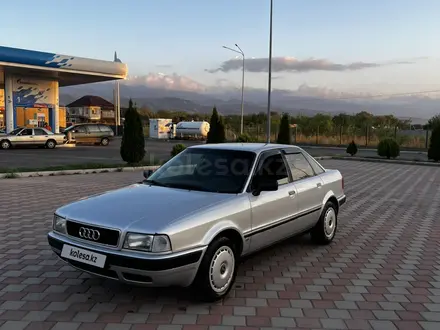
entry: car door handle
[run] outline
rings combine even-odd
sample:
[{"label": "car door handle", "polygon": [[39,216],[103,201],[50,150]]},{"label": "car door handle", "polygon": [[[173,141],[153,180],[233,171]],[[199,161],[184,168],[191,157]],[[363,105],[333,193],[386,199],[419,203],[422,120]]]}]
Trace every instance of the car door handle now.
[{"label": "car door handle", "polygon": [[316,186],[319,188],[321,188],[322,184],[321,183],[317,183]]},{"label": "car door handle", "polygon": [[296,193],[296,191],[292,190],[294,191],[290,191],[288,192],[289,196],[294,196]]}]

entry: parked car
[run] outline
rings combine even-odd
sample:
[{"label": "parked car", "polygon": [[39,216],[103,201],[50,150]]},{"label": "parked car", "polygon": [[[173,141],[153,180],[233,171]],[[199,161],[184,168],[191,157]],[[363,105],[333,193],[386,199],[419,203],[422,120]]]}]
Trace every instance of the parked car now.
[{"label": "parked car", "polygon": [[0,135],[6,134],[6,128],[4,127],[0,127]]},{"label": "parked car", "polygon": [[92,196],[66,205],[56,210],[53,219],[53,229],[48,234],[48,241],[52,249],[60,258],[78,269],[103,277],[130,283],[151,286],[193,286],[204,301],[214,301],[227,295],[234,282],[240,258],[295,235],[309,232],[314,241],[323,244],[329,244],[335,236],[339,209],[346,200],[343,177],[338,170],[325,169],[311,156],[299,147],[289,145],[225,143],[193,146],[180,153],[151,174],[145,172],[145,179],[142,183]]},{"label": "parked car", "polygon": [[63,134],[56,134],[44,128],[39,127],[33,128],[26,128],[21,127],[14,129],[11,133],[0,136],[0,149],[8,149],[12,147],[21,146],[32,146],[45,147],[49,149],[53,149],[58,145],[66,143],[66,136]]},{"label": "parked car", "polygon": [[106,147],[114,137],[114,132],[109,126],[102,124],[82,123],[84,124],[76,124],[64,129],[63,133],[68,137],[70,133],[74,141],[78,144],[100,144]]}]

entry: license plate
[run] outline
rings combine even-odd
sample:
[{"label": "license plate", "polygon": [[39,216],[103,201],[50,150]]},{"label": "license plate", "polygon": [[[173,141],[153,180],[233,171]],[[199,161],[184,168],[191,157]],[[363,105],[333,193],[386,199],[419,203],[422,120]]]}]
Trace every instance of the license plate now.
[{"label": "license plate", "polygon": [[104,268],[105,263],[106,259],[106,255],[99,254],[83,249],[64,244],[61,254],[62,257],[80,262],[101,268]]}]

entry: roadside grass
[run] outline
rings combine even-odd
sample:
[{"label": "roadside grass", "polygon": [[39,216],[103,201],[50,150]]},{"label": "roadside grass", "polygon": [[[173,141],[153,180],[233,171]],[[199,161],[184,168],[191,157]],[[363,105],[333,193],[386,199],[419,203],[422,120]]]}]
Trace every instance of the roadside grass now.
[{"label": "roadside grass", "polygon": [[2,177],[5,179],[11,179],[18,178],[18,176],[17,171],[16,171],[12,169],[8,170],[10,171],[4,172],[2,172],[6,174]]}]

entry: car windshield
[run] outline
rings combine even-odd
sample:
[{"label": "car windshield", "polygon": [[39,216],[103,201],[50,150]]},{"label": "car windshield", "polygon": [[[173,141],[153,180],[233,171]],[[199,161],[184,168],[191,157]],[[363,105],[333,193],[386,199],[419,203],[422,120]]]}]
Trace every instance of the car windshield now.
[{"label": "car windshield", "polygon": [[8,134],[11,135],[16,135],[20,132],[22,132],[20,131],[24,128],[17,128],[15,129]]},{"label": "car windshield", "polygon": [[225,150],[202,148],[191,148],[182,152],[170,160],[151,175],[148,179],[144,181],[147,184],[162,186],[173,188],[193,190],[211,192],[236,194],[241,192],[244,188],[255,160],[256,154],[252,152],[229,150]]}]

